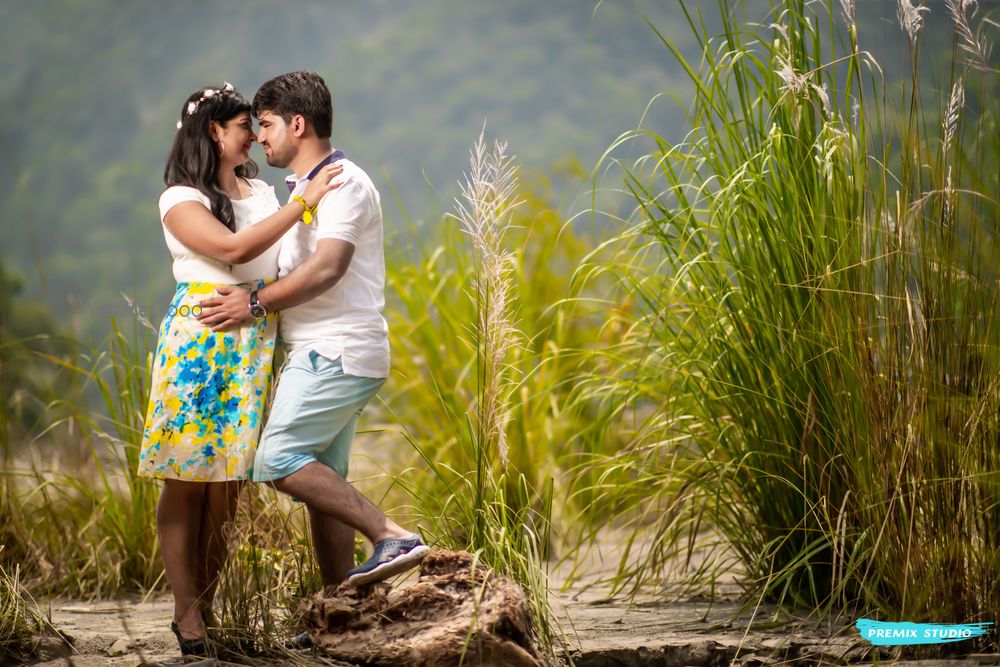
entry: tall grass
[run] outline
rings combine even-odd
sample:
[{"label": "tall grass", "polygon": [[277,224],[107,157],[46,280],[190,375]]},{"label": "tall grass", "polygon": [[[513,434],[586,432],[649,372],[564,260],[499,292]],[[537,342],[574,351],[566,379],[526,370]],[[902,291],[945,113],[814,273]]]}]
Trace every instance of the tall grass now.
[{"label": "tall grass", "polygon": [[241,654],[283,653],[286,638],[298,634],[298,606],[303,596],[322,589],[322,580],[313,556],[304,505],[294,505],[288,497],[264,486],[250,484],[244,491],[236,517],[229,531],[230,555],[223,572],[216,606],[220,627],[216,637]]},{"label": "tall grass", "polygon": [[[413,372],[415,380],[430,370],[429,393],[436,409],[421,417],[424,422],[433,414],[443,420],[405,433],[431,472],[428,476],[408,483],[405,473],[396,478],[412,492],[415,505],[440,545],[473,551],[484,564],[522,583],[534,610],[536,626],[546,647],[552,644],[543,556],[551,514],[544,488],[536,487],[535,480],[514,466],[514,451],[509,434],[513,430],[515,395],[524,376],[519,360],[525,341],[517,325],[517,299],[512,281],[517,259],[505,244],[514,210],[518,205],[516,172],[504,145],[496,143],[488,150],[482,135],[472,151],[471,169],[456,205],[455,217],[474,248],[462,295],[451,292],[443,296],[468,299],[467,305],[436,311],[439,300],[421,301],[424,292],[409,296],[410,311],[424,331],[419,350],[439,358],[422,357],[416,365],[405,366],[402,373]],[[453,274],[448,268],[446,274],[430,285],[435,297]],[[459,349],[447,349],[448,333],[457,334]],[[393,284],[395,295],[409,293]],[[448,332],[432,325],[443,320]]]},{"label": "tall grass", "polygon": [[[75,353],[60,355],[38,352],[41,359],[76,379],[74,388],[45,407],[49,414],[65,415],[46,425],[45,432],[52,436],[63,431],[63,442],[90,452],[81,462],[71,455],[54,459],[54,463],[30,456],[10,462],[4,472],[5,532],[10,538],[10,559],[23,561],[27,580],[38,580],[34,587],[41,592],[83,596],[114,596],[123,592],[148,589],[156,585],[161,575],[153,515],[157,493],[155,484],[136,475],[138,450],[148,388],[149,335],[143,335],[136,320],[128,333],[114,323],[110,342],[94,354],[77,346]],[[93,397],[102,403],[103,410],[92,409]],[[59,465],[72,466],[72,470],[60,469]]]},{"label": "tall grass", "polygon": [[477,551],[482,562],[522,583],[532,603],[542,643],[549,647],[559,638],[547,605],[547,561],[564,554],[574,521],[603,522],[604,518],[580,497],[565,501],[576,481],[573,472],[581,457],[592,450],[611,452],[620,443],[613,437],[602,441],[588,427],[598,414],[597,404],[573,398],[579,365],[591,358],[584,353],[603,343],[600,328],[605,318],[603,300],[614,295],[615,283],[610,277],[596,277],[582,292],[572,278],[579,264],[592,250],[589,238],[549,208],[545,195],[519,179],[502,145],[487,146],[482,137],[473,150],[469,173],[454,215],[428,228],[399,231],[386,247],[409,249],[411,256],[389,255],[387,295],[394,373],[385,393],[385,406],[417,453],[410,466],[399,472],[400,455],[393,458],[392,482],[409,497],[404,499],[424,530],[438,545]]},{"label": "tall grass", "polygon": [[[33,653],[38,635],[48,627],[45,618],[21,583],[19,567],[15,565],[11,571],[6,570],[0,559],[0,664],[13,664],[24,660]],[[0,557],[3,556],[4,546],[0,544]]]},{"label": "tall grass", "polygon": [[[637,540],[619,572],[618,589],[662,583],[669,562],[683,554],[707,582],[726,569],[740,573],[750,593],[819,610],[860,609],[903,620],[998,620],[1000,555],[1000,356],[997,345],[1000,194],[999,73],[986,57],[997,26],[966,2],[948,2],[955,33],[948,87],[933,91],[923,87],[918,66],[922,24],[934,14],[900,0],[900,16],[914,63],[909,81],[884,82],[879,66],[858,41],[854,2],[821,5],[789,0],[773,6],[770,27],[749,23],[740,6],[719,2],[723,33],[713,38],[690,4],[683,9],[702,48],[700,63],[688,62],[668,37],[659,36],[694,84],[687,137],[674,145],[649,128],[621,138],[652,140],[657,148],[623,170],[637,205],[634,227],[625,235],[641,258],[626,275],[639,309],[629,336],[612,354],[635,360],[633,377],[602,382],[595,390],[648,408],[648,417],[626,453],[604,459],[598,467],[606,475],[630,475],[649,490],[648,497],[602,485],[593,491],[632,513]],[[698,571],[697,558],[707,559],[710,569]]]},{"label": "tall grass", "polygon": [[[586,352],[607,343],[614,333],[601,334],[606,299],[614,296],[615,282],[608,275],[593,279],[584,294],[573,280],[575,269],[591,251],[590,239],[550,209],[545,198],[522,181],[515,197],[523,203],[513,210],[502,240],[508,253],[510,288],[520,343],[507,350],[507,366],[515,383],[508,391],[510,415],[505,432],[507,459],[511,467],[526,475],[530,488],[540,490],[550,486],[555,497],[567,497],[576,482],[573,471],[580,457],[590,451],[613,451],[620,443],[613,437],[602,439],[587,429],[599,415],[598,405],[572,398],[581,363],[591,361]],[[476,467],[468,441],[467,412],[481,401],[478,371],[481,358],[477,345],[476,257],[471,240],[454,218],[398,232],[386,245],[390,248],[407,248],[409,256],[389,255],[387,278],[388,308],[394,376],[383,391],[386,410],[417,448],[412,470],[393,475],[393,483],[419,498],[418,508],[432,532],[462,534],[474,525],[447,509],[455,492],[451,478]],[[598,522],[604,519],[584,501],[559,503],[555,510],[553,539],[558,541],[570,521],[581,516]],[[391,460],[394,466],[407,458],[399,453]]]}]

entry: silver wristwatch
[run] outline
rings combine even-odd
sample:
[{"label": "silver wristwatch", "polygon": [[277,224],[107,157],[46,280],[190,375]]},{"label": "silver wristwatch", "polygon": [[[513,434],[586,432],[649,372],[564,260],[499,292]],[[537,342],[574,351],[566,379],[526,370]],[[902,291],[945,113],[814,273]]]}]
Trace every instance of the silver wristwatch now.
[{"label": "silver wristwatch", "polygon": [[260,302],[258,298],[258,291],[256,289],[250,293],[249,308],[250,313],[255,319],[260,320],[265,318],[268,314],[266,307],[262,304]]}]

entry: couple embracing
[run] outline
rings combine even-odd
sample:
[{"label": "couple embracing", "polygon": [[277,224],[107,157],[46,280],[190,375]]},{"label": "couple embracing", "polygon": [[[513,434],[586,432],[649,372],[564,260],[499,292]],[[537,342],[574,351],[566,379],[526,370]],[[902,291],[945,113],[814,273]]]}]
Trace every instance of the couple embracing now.
[{"label": "couple embracing", "polygon": [[[158,334],[138,474],[165,480],[156,515],[162,559],[175,602],[173,628],[183,654],[211,653],[212,602],[227,550],[223,529],[234,515],[241,486],[248,480],[267,483],[307,504],[316,554],[324,584],[367,584],[416,566],[429,550],[418,535],[398,526],[346,481],[351,444],[359,415],[384,382],[389,372],[388,328],[383,316],[385,271],[379,195],[367,174],[331,145],[332,101],[323,79],[313,72],[294,72],[266,81],[250,103],[230,85],[200,88],[186,100],[167,162],[159,208],[177,287]],[[271,187],[255,177],[258,169],[248,154],[255,140],[262,145],[269,165],[290,169],[288,203],[281,207]],[[279,329],[289,353],[273,395],[266,424],[263,415],[270,388],[275,341]],[[354,568],[354,530],[360,531],[375,545],[371,559]],[[251,114],[260,122],[255,136]]]}]

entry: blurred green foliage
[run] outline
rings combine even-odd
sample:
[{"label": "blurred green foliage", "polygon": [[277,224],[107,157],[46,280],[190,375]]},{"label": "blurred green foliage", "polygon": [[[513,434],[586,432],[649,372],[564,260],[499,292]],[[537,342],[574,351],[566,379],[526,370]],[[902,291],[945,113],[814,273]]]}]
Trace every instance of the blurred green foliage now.
[{"label": "blurred green foliage", "polygon": [[55,369],[35,362],[35,355],[49,353],[66,348],[64,342],[54,337],[56,326],[46,307],[37,301],[24,297],[24,278],[5,267],[0,257],[0,389],[0,451],[0,455],[6,456],[10,443],[38,426],[44,415],[46,399],[52,395],[50,383]]},{"label": "blurred green foliage", "polygon": [[[170,267],[156,211],[164,161],[183,100],[196,86],[230,80],[249,98],[268,77],[296,69],[315,69],[324,76],[334,95],[334,142],[373,175],[383,193],[388,225],[410,216],[433,218],[448,208],[470,144],[487,122],[489,134],[506,140],[522,164],[536,170],[575,155],[588,168],[619,132],[636,124],[649,98],[679,80],[631,3],[566,0],[539,3],[523,0],[501,3],[400,0],[358,3],[299,0],[291,3],[178,1],[169,3],[47,0],[0,8],[5,40],[0,40],[0,92],[8,112],[0,130],[0,226],[5,241],[0,254],[30,280],[26,292],[54,308],[80,338],[104,339],[110,317],[124,315],[123,290],[158,316],[171,289]],[[559,177],[557,196],[567,199],[586,189],[586,182]],[[675,17],[655,2],[637,3],[669,30]],[[265,167],[264,178],[278,184],[284,173]]]},{"label": "blurred green foliage", "polygon": [[[296,0],[278,5],[260,0],[152,3],[105,0],[43,0],[0,8],[4,39],[0,40],[0,95],[7,111],[0,127],[0,257],[27,278],[25,292],[56,311],[65,328],[86,341],[104,339],[111,316],[124,316],[123,290],[157,316],[171,290],[171,276],[156,209],[164,161],[184,97],[197,86],[228,79],[250,98],[258,85],[275,74],[302,68],[319,70],[333,90],[335,111],[334,142],[371,173],[383,194],[387,224],[392,228],[408,218],[433,219],[449,208],[469,145],[487,122],[488,135],[504,139],[526,170],[549,170],[555,162],[577,162],[588,172],[615,137],[644,121],[677,134],[682,130],[691,85],[673,60],[665,56],[646,18],[691,56],[696,46],[677,4],[647,0],[572,0],[481,2],[399,0],[358,3],[322,0]],[[900,53],[901,36],[893,21],[894,2],[862,3],[863,31],[875,33],[874,45]],[[553,203],[561,214],[573,215],[591,204],[588,179],[553,170]],[[746,16],[766,24],[775,18],[767,0],[750,0]],[[697,4],[710,33],[719,27],[713,3]],[[890,73],[906,63],[894,57],[881,59]],[[277,184],[284,174],[265,166],[264,178]],[[639,144],[623,149],[625,160],[642,153]],[[618,187],[602,178],[598,187]]]}]

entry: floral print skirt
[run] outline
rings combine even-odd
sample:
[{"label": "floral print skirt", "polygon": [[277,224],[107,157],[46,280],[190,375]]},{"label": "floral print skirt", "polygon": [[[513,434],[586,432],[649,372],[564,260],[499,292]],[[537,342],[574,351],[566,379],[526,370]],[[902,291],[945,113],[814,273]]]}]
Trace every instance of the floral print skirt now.
[{"label": "floral print skirt", "polygon": [[[270,388],[277,320],[275,315],[218,333],[198,321],[199,302],[216,295],[217,283],[185,282],[179,284],[161,326],[153,363],[151,387],[139,460],[138,475],[201,482],[250,479],[265,405]],[[246,289],[258,289],[269,280],[239,285]]]}]

